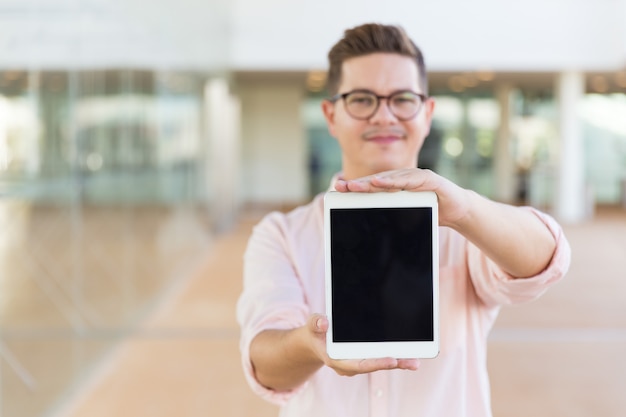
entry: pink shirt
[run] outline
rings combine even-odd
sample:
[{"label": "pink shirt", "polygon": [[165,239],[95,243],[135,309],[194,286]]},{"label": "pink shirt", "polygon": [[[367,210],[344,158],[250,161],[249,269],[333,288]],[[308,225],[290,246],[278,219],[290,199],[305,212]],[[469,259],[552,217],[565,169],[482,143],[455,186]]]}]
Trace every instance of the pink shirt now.
[{"label": "pink shirt", "polygon": [[486,366],[487,337],[501,305],[526,302],[535,299],[565,274],[570,262],[570,248],[559,225],[549,216],[530,208],[549,228],[556,239],[557,247],[549,266],[537,276],[525,279],[513,279],[485,256],[479,249],[454,230],[444,227],[439,227],[440,253],[440,321],[441,343],[439,357],[422,361],[418,371],[393,370],[349,377],[338,376],[331,368],[323,367],[306,383],[290,392],[277,392],[265,388],[256,380],[249,356],[250,341],[260,332],[267,329],[288,329],[304,325],[310,313],[325,313],[324,281],[323,195],[318,195],[311,203],[286,214],[270,213],[254,229],[244,257],[244,289],[237,306],[237,314],[241,329],[241,349],[244,372],[252,390],[268,401],[281,405],[280,417],[386,417],[491,417],[489,383]]}]

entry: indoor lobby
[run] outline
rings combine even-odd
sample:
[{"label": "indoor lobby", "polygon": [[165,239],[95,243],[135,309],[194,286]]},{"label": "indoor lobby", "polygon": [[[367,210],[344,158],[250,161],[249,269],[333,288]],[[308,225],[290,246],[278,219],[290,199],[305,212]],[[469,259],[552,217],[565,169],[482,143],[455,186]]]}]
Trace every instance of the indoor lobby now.
[{"label": "indoor lobby", "polygon": [[316,4],[294,1],[183,1],[156,6],[146,0],[28,0],[0,0],[0,417],[277,417],[279,408],[253,395],[242,372],[235,307],[242,288],[243,255],[253,227],[270,211],[289,211],[327,189],[332,176],[341,169],[340,147],[328,131],[319,107],[326,96],[326,52],[347,27],[372,20],[401,24],[425,51],[436,112],[418,164],[492,199],[516,205],[532,205],[554,216],[562,225],[572,249],[572,266],[564,279],[535,302],[502,309],[487,343],[493,417],[623,417],[626,412],[626,307],[626,16],[626,0],[611,2],[533,0],[509,10],[494,0],[481,0],[471,7],[458,0],[447,0],[428,8],[399,0],[382,7],[370,2],[320,0]]}]

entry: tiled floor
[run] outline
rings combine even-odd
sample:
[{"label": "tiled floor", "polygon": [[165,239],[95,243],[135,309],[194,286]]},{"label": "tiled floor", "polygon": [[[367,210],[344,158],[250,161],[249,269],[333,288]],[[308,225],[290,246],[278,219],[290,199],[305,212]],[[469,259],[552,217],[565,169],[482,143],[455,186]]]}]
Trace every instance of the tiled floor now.
[{"label": "tiled floor", "polygon": [[129,207],[78,207],[66,204],[37,206],[18,200],[1,199],[0,204],[0,340],[0,417],[37,417],[48,415],[56,406],[75,396],[73,388],[90,379],[94,365],[98,365],[143,318],[152,314],[159,300],[167,297],[182,277],[190,277],[192,268],[197,267],[199,256],[208,254],[211,241],[205,226],[191,210],[183,208]]},{"label": "tiled floor", "polygon": [[496,417],[548,416],[585,417],[626,417],[626,320],[626,210],[601,210],[593,221],[564,227],[572,248],[572,265],[567,277],[538,300],[527,305],[503,308],[490,340],[489,357],[494,413]]},{"label": "tiled floor", "polygon": [[234,304],[241,287],[242,254],[252,222],[243,220],[236,230],[216,241],[211,254],[197,272],[147,320],[140,333],[121,345],[97,375],[80,392],[52,415],[60,417],[108,417],[112,416],[147,417],[166,417],[175,416],[198,417],[214,416],[227,417],[251,416],[262,417],[277,416],[277,408],[253,396],[245,384],[240,364],[238,344],[238,331],[235,318]]},{"label": "tiled floor", "polygon": [[[489,367],[491,375],[494,413],[496,417],[588,417],[624,417],[626,411],[626,311],[626,210],[600,210],[595,221],[565,227],[573,250],[573,265],[567,278],[538,301],[525,305],[503,309],[489,343]],[[124,338],[112,350],[101,347],[106,340],[90,339],[91,344],[83,346],[81,351],[85,358],[95,358],[103,351],[108,353],[89,374],[83,375],[75,388],[55,400],[44,415],[52,417],[136,417],[277,416],[277,408],[255,397],[245,384],[239,363],[238,332],[234,315],[234,304],[241,287],[241,256],[251,228],[258,216],[242,219],[235,231],[214,240],[210,253],[189,277],[170,290],[137,331]],[[31,341],[31,348],[18,350],[35,356],[38,349],[57,349],[60,355],[70,347],[49,340],[42,346]],[[64,372],[62,368],[51,363],[47,385],[54,386],[55,374]],[[5,383],[2,388],[6,402],[11,392]]]}]

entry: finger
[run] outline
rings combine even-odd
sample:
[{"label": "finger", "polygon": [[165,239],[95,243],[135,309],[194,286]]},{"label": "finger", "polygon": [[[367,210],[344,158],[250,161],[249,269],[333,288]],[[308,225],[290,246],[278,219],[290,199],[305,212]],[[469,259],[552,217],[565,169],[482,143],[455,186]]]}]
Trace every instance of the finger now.
[{"label": "finger", "polygon": [[380,370],[386,370],[395,369],[398,365],[398,359],[388,357],[386,358],[367,359],[359,361],[359,369],[360,373],[367,373],[374,372]]},{"label": "finger", "polygon": [[399,359],[398,362],[398,369],[411,370],[418,370],[420,366],[420,361],[417,359]]},{"label": "finger", "polygon": [[409,170],[393,171],[372,177],[371,182],[372,186],[380,189],[389,190],[406,190],[415,191],[428,189],[428,174],[422,170],[414,169],[416,170]]},{"label": "finger", "polygon": [[352,180],[338,180],[335,185],[335,190],[343,192],[392,192],[404,190],[410,191],[431,190],[435,190],[435,182],[431,171],[416,168],[412,169],[406,169],[387,171],[373,175]]},{"label": "finger", "polygon": [[369,177],[365,177],[354,180],[338,180],[335,184],[335,190],[341,192],[369,192],[376,191],[372,188]]},{"label": "finger", "polygon": [[371,182],[371,177],[365,177],[357,180],[353,180],[337,182],[334,188],[338,191],[345,192],[369,193],[381,191],[384,191],[384,189],[379,187],[375,187]]},{"label": "finger", "polygon": [[346,186],[349,191],[356,192],[370,192],[374,191],[372,188],[371,184],[368,179],[364,179],[362,180],[346,181]]},{"label": "finger", "polygon": [[345,192],[349,191],[345,180],[337,180],[334,185],[335,190],[341,192]]},{"label": "finger", "polygon": [[328,329],[328,324],[329,326],[328,320],[324,315],[318,314],[313,314],[309,319],[308,325],[309,329],[315,333],[322,334],[326,333]]},{"label": "finger", "polygon": [[416,182],[415,176],[420,174],[418,169],[404,169],[402,170],[395,170],[382,172],[371,176],[363,177],[352,180],[344,180],[340,182],[341,190],[356,192],[378,192],[385,191],[390,192],[403,190],[412,188]]},{"label": "finger", "polygon": [[364,374],[382,370],[386,370],[395,369],[397,366],[397,360],[393,358],[379,358],[375,359],[349,360],[331,360],[328,365],[334,369],[339,375],[348,376],[352,376],[360,374]]}]

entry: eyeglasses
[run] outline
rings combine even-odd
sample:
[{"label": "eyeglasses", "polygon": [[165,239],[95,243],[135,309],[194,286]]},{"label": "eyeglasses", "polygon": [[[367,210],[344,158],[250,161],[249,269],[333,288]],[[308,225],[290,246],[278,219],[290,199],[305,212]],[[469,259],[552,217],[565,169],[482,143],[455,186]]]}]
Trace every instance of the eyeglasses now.
[{"label": "eyeglasses", "polygon": [[421,109],[423,104],[428,98],[427,96],[407,90],[403,91],[399,91],[387,96],[380,96],[368,90],[356,90],[336,95],[329,99],[333,103],[340,99],[344,100],[346,110],[351,117],[360,120],[366,120],[372,117],[377,111],[380,105],[381,99],[386,99],[388,107],[393,115],[399,120],[406,121],[415,117]]}]

